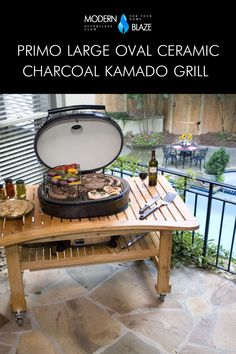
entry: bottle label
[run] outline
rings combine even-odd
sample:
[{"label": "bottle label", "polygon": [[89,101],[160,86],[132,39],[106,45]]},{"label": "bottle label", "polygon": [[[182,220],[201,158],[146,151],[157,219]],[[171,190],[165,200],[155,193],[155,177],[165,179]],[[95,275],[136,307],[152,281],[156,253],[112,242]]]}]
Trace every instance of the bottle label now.
[{"label": "bottle label", "polygon": [[152,173],[157,173],[157,168],[155,167],[150,167],[150,168],[149,172]]}]

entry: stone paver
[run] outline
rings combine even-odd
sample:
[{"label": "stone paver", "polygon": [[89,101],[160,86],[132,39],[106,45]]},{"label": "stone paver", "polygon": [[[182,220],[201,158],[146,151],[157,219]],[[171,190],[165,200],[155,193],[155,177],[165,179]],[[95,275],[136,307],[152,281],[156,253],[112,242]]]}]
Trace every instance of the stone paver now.
[{"label": "stone paver", "polygon": [[132,354],[161,354],[161,352],[157,349],[150,345],[145,343],[142,341],[136,336],[131,333],[128,333],[120,339],[113,345],[103,352],[101,353],[104,354],[125,354],[123,353]]},{"label": "stone paver", "polygon": [[216,275],[210,275],[212,276],[207,278],[209,279],[210,278],[211,280],[209,286],[210,284],[210,290],[212,290],[212,292],[210,292],[211,296],[211,301],[213,305],[220,306],[226,306],[230,304],[236,303],[236,285],[229,281],[220,277]]},{"label": "stone paver", "polygon": [[9,354],[9,353],[11,349],[12,348],[3,344],[0,344],[0,353],[3,354]]},{"label": "stone paver", "polygon": [[86,291],[83,287],[79,286],[77,282],[70,278],[71,279],[64,279],[55,283],[53,283],[52,287],[49,287],[41,293],[41,291],[38,295],[36,294],[30,294],[28,298],[27,299],[27,305],[29,304],[33,306],[37,305],[41,305],[48,304],[61,301],[66,301],[67,299],[71,299],[77,297],[81,295]]},{"label": "stone paver", "polygon": [[64,352],[72,354],[83,353],[92,353],[101,347],[110,343],[120,335],[121,331],[121,326],[118,320],[111,318],[107,313],[90,301],[85,298],[81,298],[76,300],[71,300],[63,304],[55,304],[47,306],[34,307],[34,313],[38,322],[43,332],[47,333],[55,341],[59,344]]},{"label": "stone paver", "polygon": [[8,290],[6,290],[6,293],[0,295],[0,314],[8,318],[11,316],[11,310],[9,305],[10,303],[10,291]]},{"label": "stone paver", "polygon": [[1,333],[0,336],[0,343],[11,345],[15,345],[17,338],[17,333],[12,332],[14,333],[4,332],[6,333]]},{"label": "stone paver", "polygon": [[[103,283],[101,287],[97,287],[91,294],[92,299],[105,305],[117,312],[121,314],[130,312],[140,308],[155,308],[160,305],[154,286],[156,279],[151,276],[150,272],[145,263],[138,263],[116,274],[110,279]],[[167,306],[175,308],[179,308],[180,304],[172,297],[167,303]]]},{"label": "stone paver", "polygon": [[191,297],[186,300],[186,304],[188,309],[193,316],[201,316],[205,314],[210,311],[210,307],[203,298],[199,297]]},{"label": "stone paver", "polygon": [[171,279],[173,279],[172,292],[178,299],[183,299],[187,297],[192,297],[201,296],[206,293],[205,292],[206,282],[203,275],[202,271],[195,272],[195,268],[191,267],[189,268],[185,268],[183,272],[178,269],[174,269],[171,273]]},{"label": "stone paver", "polygon": [[216,318],[217,318],[216,314],[212,314],[202,318],[195,328],[191,334],[189,341],[191,343],[198,345],[213,347],[215,346],[214,343],[212,336],[214,328],[215,328]]},{"label": "stone paver", "polygon": [[202,347],[196,346],[187,345],[177,354],[220,354],[222,353],[213,348]]},{"label": "stone paver", "polygon": [[236,351],[236,310],[232,311],[229,309],[219,309],[217,312],[217,318],[215,328],[213,332],[213,339],[216,345],[216,347],[222,350],[231,350]]},{"label": "stone paver", "polygon": [[40,332],[39,331],[35,331],[35,332],[26,333],[21,336],[17,347],[17,354],[43,354],[41,353],[50,354],[60,354],[53,346],[49,339]]},{"label": "stone paver", "polygon": [[24,317],[24,323],[22,327],[17,326],[14,314],[11,313],[8,280],[0,274],[0,311],[2,322],[0,329],[0,354],[24,354],[39,353],[60,354],[64,353],[77,354],[227,354],[236,354],[236,296],[235,292],[236,284],[236,277],[228,279],[223,275],[195,269],[194,267],[175,269],[171,271],[172,292],[166,296],[164,303],[159,302],[154,286],[156,281],[156,271],[149,262],[128,262],[121,265],[115,264],[106,266],[86,267],[34,272],[25,272],[24,279],[26,286],[27,313]]},{"label": "stone paver", "polygon": [[8,292],[10,287],[9,286],[8,278],[5,272],[0,272],[0,296],[6,294],[6,292]]},{"label": "stone paver", "polygon": [[9,321],[9,319],[3,315],[1,313],[0,316],[0,327],[1,327]]},{"label": "stone paver", "polygon": [[58,282],[59,279],[63,279],[65,276],[65,270],[63,269],[50,269],[46,271],[46,276],[44,270],[35,272],[25,271],[24,274],[24,280],[25,292],[26,294],[35,293],[39,293],[51,286],[55,283]]},{"label": "stone paver", "polygon": [[130,329],[138,332],[146,336],[156,342],[163,347],[163,348],[171,353],[173,353],[190,332],[192,329],[193,323],[191,317],[187,313],[182,310],[170,311],[166,310],[155,311],[134,315],[121,315],[119,318],[122,323]]},{"label": "stone paver", "polygon": [[119,269],[119,267],[114,267],[113,265],[107,264],[103,264],[105,265],[96,265],[79,267],[71,268],[66,269],[67,273],[77,282],[82,286],[89,290],[93,289],[95,287],[114,273],[115,270]]},{"label": "stone paver", "polygon": [[24,316],[24,322],[22,327],[18,326],[15,319],[15,315],[13,314],[11,314],[10,318],[9,316],[10,321],[5,324],[0,328],[0,332],[5,333],[11,332],[9,333],[16,332],[20,332],[26,330],[31,330],[32,328],[31,322],[31,318],[30,318],[27,313],[27,316]]}]

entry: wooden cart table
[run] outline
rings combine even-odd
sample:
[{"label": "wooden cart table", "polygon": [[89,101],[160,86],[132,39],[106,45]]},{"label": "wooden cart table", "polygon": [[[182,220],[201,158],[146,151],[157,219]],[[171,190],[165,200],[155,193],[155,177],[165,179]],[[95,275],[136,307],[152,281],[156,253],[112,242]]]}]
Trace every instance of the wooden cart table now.
[{"label": "wooden cart table", "polygon": [[[167,206],[163,206],[144,220],[139,220],[139,209],[158,192],[163,197],[169,192],[175,192],[165,177],[160,175],[156,187],[143,187],[142,182],[137,178],[130,178],[129,181],[131,189],[129,206],[126,210],[115,215],[86,219],[76,220],[60,219],[47,215],[41,211],[37,196],[37,186],[27,186],[27,199],[32,200],[35,206],[33,211],[24,218],[11,220],[0,219],[0,228],[1,232],[0,245],[5,247],[11,293],[11,301],[12,311],[16,313],[17,322],[21,325],[23,312],[26,311],[26,306],[22,276],[24,269],[36,270],[83,265],[134,260],[143,260],[151,257],[157,267],[157,279],[156,290],[163,300],[163,296],[171,290],[169,282],[173,230],[198,230],[199,224],[180,197],[177,195],[172,203]],[[68,248],[62,252],[53,252],[52,247],[48,247],[48,241],[72,240],[89,237],[101,237],[114,235],[123,235],[117,239],[117,248],[111,248],[107,245],[97,244]],[[127,242],[135,238],[135,235],[143,232],[147,232],[146,236],[122,252],[120,250]],[[22,247],[25,243],[41,243],[47,242],[47,247],[36,248]]]}]

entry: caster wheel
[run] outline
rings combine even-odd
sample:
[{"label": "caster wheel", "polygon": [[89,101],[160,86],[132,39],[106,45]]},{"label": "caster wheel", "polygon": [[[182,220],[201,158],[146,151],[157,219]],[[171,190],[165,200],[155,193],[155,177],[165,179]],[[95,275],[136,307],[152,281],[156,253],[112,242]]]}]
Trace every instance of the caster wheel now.
[{"label": "caster wheel", "polygon": [[109,247],[112,248],[116,248],[117,246],[117,241],[116,243],[117,239],[119,239],[120,236],[118,235],[114,235],[116,236],[111,236],[111,239],[109,243],[108,244]]},{"label": "caster wheel", "polygon": [[16,321],[18,326],[23,326],[23,313],[19,311],[19,312],[16,313]]},{"label": "caster wheel", "polygon": [[113,240],[111,240],[108,245],[110,248],[116,248],[117,246],[117,242]]},{"label": "caster wheel", "polygon": [[164,302],[166,294],[160,294],[160,297],[159,298],[161,302]]},{"label": "caster wheel", "polygon": [[17,324],[19,327],[23,326],[23,318],[18,319],[16,320]]}]

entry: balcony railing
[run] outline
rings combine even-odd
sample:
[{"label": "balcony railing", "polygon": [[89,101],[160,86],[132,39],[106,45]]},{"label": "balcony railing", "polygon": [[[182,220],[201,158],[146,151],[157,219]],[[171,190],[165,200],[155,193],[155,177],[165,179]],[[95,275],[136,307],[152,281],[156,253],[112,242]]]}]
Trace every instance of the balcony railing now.
[{"label": "balcony railing", "polygon": [[[182,191],[182,196],[186,203],[191,208],[193,213],[200,223],[200,232],[203,238],[202,255],[205,258],[208,253],[209,244],[214,242],[216,251],[214,255],[214,262],[208,262],[208,265],[236,275],[236,247],[235,243],[236,223],[236,186],[214,181],[200,177],[196,177],[193,181],[187,174],[160,167],[159,170],[161,174],[168,175],[173,187],[176,188],[175,178],[182,177],[184,181],[183,185],[185,186]],[[129,171],[115,169],[110,172],[125,178],[132,176]],[[192,242],[194,243],[195,230],[192,233]],[[224,250],[224,254],[222,258],[222,248]]]}]

